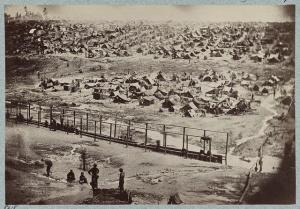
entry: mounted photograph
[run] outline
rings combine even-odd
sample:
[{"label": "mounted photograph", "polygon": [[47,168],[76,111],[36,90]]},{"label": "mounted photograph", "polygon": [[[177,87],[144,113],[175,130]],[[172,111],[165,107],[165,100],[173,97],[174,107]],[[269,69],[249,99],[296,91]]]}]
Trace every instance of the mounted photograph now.
[{"label": "mounted photograph", "polygon": [[243,204],[247,205],[268,204],[296,204],[295,127],[295,5],[5,5],[5,204],[10,205],[159,205],[195,205],[216,204],[220,205]]}]

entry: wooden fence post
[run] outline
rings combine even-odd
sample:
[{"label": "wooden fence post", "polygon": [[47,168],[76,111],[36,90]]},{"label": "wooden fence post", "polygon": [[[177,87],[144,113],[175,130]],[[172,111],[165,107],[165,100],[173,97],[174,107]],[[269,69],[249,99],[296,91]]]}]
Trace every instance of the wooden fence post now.
[{"label": "wooden fence post", "polygon": [[67,123],[66,127],[67,125],[66,130],[68,136],[69,133],[69,121],[67,117]]},{"label": "wooden fence post", "polygon": [[116,138],[116,134],[117,126],[117,118],[115,118],[114,131],[114,138]]},{"label": "wooden fence post", "polygon": [[49,128],[51,131],[52,124],[53,126],[52,121],[52,104],[50,107],[50,121],[49,125],[50,124]]},{"label": "wooden fence post", "polygon": [[81,116],[80,121],[80,136],[82,139],[82,135],[83,123],[83,118]]},{"label": "wooden fence post", "polygon": [[51,104],[50,109],[50,120],[52,124],[52,117],[53,119],[52,110],[53,106]]},{"label": "wooden fence post", "polygon": [[166,128],[164,124],[163,127],[163,139],[164,151],[166,155]]},{"label": "wooden fence post", "polygon": [[148,127],[148,123],[146,123],[145,134],[145,143],[144,144],[145,148],[145,152],[147,150],[147,146],[146,148],[147,144],[147,137]]},{"label": "wooden fence post", "polygon": [[100,117],[100,124],[99,131],[101,137],[102,134],[102,114]]},{"label": "wooden fence post", "polygon": [[109,143],[111,143],[112,135],[112,123],[110,123],[110,130]]},{"label": "wooden fence post", "polygon": [[89,120],[88,113],[86,113],[86,130],[88,134],[89,130],[88,132],[89,123]]},{"label": "wooden fence post", "polygon": [[29,106],[28,104],[26,109],[27,111],[26,110],[27,115],[27,126],[29,123]]},{"label": "wooden fence post", "polygon": [[18,102],[16,102],[16,109],[15,107],[16,111],[16,116],[15,123],[17,124],[18,123],[17,118],[18,120]]},{"label": "wooden fence post", "polygon": [[[203,149],[205,155],[205,150],[206,140],[203,140]],[[206,130],[204,130],[204,137],[206,137]]]},{"label": "wooden fence post", "polygon": [[62,110],[62,120],[61,125],[65,124],[64,123],[65,114],[65,110],[63,108]]},{"label": "wooden fence post", "polygon": [[38,124],[38,127],[40,127],[40,110],[38,110],[38,116],[37,120]]},{"label": "wooden fence post", "polygon": [[128,143],[130,135],[130,130],[131,122],[129,119],[128,125],[127,134],[126,147],[128,147]]},{"label": "wooden fence post", "polygon": [[31,107],[30,102],[28,104],[28,112],[29,120],[31,117],[31,109],[30,111]]},{"label": "wooden fence post", "polygon": [[209,142],[209,160],[211,163],[211,154],[212,156],[211,149],[211,141],[212,139],[210,137]]},{"label": "wooden fence post", "polygon": [[183,127],[183,142],[182,149],[186,148],[185,147],[185,137],[186,127]]},{"label": "wooden fence post", "polygon": [[189,141],[188,137],[190,136],[186,135],[186,158],[188,158],[188,139]]},{"label": "wooden fence post", "polygon": [[94,124],[94,141],[96,141],[96,135],[97,125],[97,121],[95,119]]},{"label": "wooden fence post", "polygon": [[75,129],[76,123],[76,113],[74,109],[73,114],[73,123]]},{"label": "wooden fence post", "polygon": [[229,135],[227,132],[226,136],[227,134],[226,138],[226,142],[225,155],[225,165],[227,165],[227,161],[228,149],[228,147]]}]

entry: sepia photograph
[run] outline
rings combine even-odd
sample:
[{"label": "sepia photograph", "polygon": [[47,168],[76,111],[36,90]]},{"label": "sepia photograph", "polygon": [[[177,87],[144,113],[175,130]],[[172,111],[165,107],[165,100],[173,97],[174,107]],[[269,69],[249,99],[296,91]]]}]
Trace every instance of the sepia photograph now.
[{"label": "sepia photograph", "polygon": [[5,204],[10,205],[197,205],[216,204],[221,205],[296,204],[295,127],[295,5],[36,5],[4,5],[5,35],[5,169]]}]

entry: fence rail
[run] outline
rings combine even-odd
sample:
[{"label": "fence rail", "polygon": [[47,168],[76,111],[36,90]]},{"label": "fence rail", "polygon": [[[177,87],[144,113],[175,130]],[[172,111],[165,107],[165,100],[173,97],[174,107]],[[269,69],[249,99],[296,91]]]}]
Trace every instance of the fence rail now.
[{"label": "fence rail", "polygon": [[[18,122],[37,125],[39,127],[46,127],[46,128],[64,131],[68,134],[74,133],[80,136],[92,137],[95,141],[99,139],[122,144],[129,146],[139,147],[149,150],[182,156],[186,158],[190,158],[219,163],[227,162],[228,145],[229,135],[227,132],[208,130],[198,128],[186,127],[175,125],[163,124],[144,122],[137,122],[133,120],[123,119],[119,117],[110,117],[107,115],[91,113],[73,108],[71,109],[52,106],[48,107],[17,101],[6,101],[6,115],[7,119],[12,119]],[[213,136],[215,137],[217,134],[224,137],[225,149],[225,154],[212,153]],[[196,146],[191,143],[192,140],[197,140],[199,146]]]}]

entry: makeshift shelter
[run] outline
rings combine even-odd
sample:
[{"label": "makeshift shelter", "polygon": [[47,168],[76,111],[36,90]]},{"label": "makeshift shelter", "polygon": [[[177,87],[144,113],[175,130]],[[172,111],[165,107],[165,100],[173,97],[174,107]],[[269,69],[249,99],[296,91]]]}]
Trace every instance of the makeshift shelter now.
[{"label": "makeshift shelter", "polygon": [[115,96],[113,102],[118,103],[126,103],[130,102],[130,99],[128,98],[124,95],[119,94]]},{"label": "makeshift shelter", "polygon": [[138,77],[137,79],[135,75],[131,75],[128,79],[127,78],[125,82],[128,83],[138,83],[139,81]]},{"label": "makeshift shelter", "polygon": [[272,86],[276,83],[271,79],[269,79],[269,80],[264,82],[262,85],[263,86]]},{"label": "makeshift shelter", "polygon": [[164,102],[162,103],[162,107],[165,108],[170,108],[172,106],[176,105],[177,102],[172,98],[166,98]]},{"label": "makeshift shelter", "polygon": [[155,79],[149,76],[144,76],[143,79],[146,83],[150,85],[154,85],[155,83]]},{"label": "makeshift shelter", "polygon": [[187,91],[182,93],[181,92],[181,96],[190,98],[194,98],[193,94],[189,91]]},{"label": "makeshift shelter", "polygon": [[282,98],[281,101],[282,104],[285,105],[289,106],[291,104],[292,100],[293,99],[289,96],[286,96]]},{"label": "makeshift shelter", "polygon": [[242,57],[237,54],[235,54],[232,56],[233,60],[240,60],[241,58]]},{"label": "makeshift shelter", "polygon": [[182,58],[185,59],[191,59],[191,56],[188,54],[182,54]]},{"label": "makeshift shelter", "polygon": [[228,95],[233,92],[233,88],[231,87],[229,87],[225,86],[222,91],[225,95]]},{"label": "makeshift shelter", "polygon": [[278,59],[278,55],[271,55],[267,60],[269,64],[274,64],[280,62],[279,57]]},{"label": "makeshift shelter", "polygon": [[144,106],[148,106],[152,104],[154,104],[154,102],[155,98],[152,96],[145,96],[147,97],[142,97],[139,102],[140,105]]},{"label": "makeshift shelter", "polygon": [[169,96],[173,95],[177,95],[180,96],[183,92],[179,90],[171,89],[170,90],[168,94]]},{"label": "makeshift shelter", "polygon": [[253,55],[249,58],[255,62],[261,62],[263,60],[263,56],[261,55]]},{"label": "makeshift shelter", "polygon": [[272,80],[276,83],[278,83],[280,80],[277,76],[273,75],[271,76],[271,80]]},{"label": "makeshift shelter", "polygon": [[141,88],[139,84],[137,83],[131,83],[129,87],[129,91],[132,92],[136,92],[140,91]]},{"label": "makeshift shelter", "polygon": [[220,93],[220,89],[216,88],[215,88],[211,90],[210,90],[205,93],[205,95],[214,95],[218,96]]},{"label": "makeshift shelter", "polygon": [[158,71],[158,74],[156,78],[157,80],[162,81],[167,81],[167,78],[165,74],[160,71],[159,73]]},{"label": "makeshift shelter", "polygon": [[269,90],[268,89],[264,87],[261,91],[262,94],[269,94]]},{"label": "makeshift shelter", "polygon": [[179,81],[179,76],[177,74],[173,73],[172,77],[172,81]]},{"label": "makeshift shelter", "polygon": [[222,57],[222,54],[218,51],[211,51],[210,56],[213,57]]},{"label": "makeshift shelter", "polygon": [[169,112],[179,112],[180,110],[180,106],[176,105],[172,105],[174,106],[171,106],[168,108]]},{"label": "makeshift shelter", "polygon": [[169,93],[165,90],[161,88],[158,88],[155,92],[154,94],[160,93],[161,94],[164,96],[167,96],[168,94]]},{"label": "makeshift shelter", "polygon": [[188,86],[194,86],[198,83],[197,80],[193,79],[191,79]]},{"label": "makeshift shelter", "polygon": [[253,91],[259,91],[259,86],[256,84],[255,84],[249,88]]},{"label": "makeshift shelter", "polygon": [[183,113],[185,117],[195,117],[196,115],[196,114],[195,110],[191,109],[189,110],[188,110]]},{"label": "makeshift shelter", "polygon": [[96,83],[86,83],[84,87],[87,89],[93,88],[96,87]]},{"label": "makeshift shelter", "polygon": [[250,109],[249,103],[248,103],[244,100],[240,100],[236,105],[237,110],[241,112],[244,112],[248,110],[249,109]]},{"label": "makeshift shelter", "polygon": [[208,75],[207,75],[203,77],[203,81],[208,82],[212,82],[212,77]]},{"label": "makeshift shelter", "polygon": [[69,84],[64,84],[63,87],[64,91],[70,91],[71,87],[71,85]]},{"label": "makeshift shelter", "polygon": [[240,85],[245,87],[249,87],[250,83],[251,85],[250,81],[246,80],[242,80]]},{"label": "makeshift shelter", "polygon": [[192,102],[195,104],[198,109],[200,109],[204,108],[209,105],[209,100],[206,100],[202,98],[196,98],[198,99],[194,98]]},{"label": "makeshift shelter", "polygon": [[113,97],[114,97],[120,94],[120,92],[118,91],[111,91],[110,95],[108,96]]},{"label": "makeshift shelter", "polygon": [[198,110],[197,106],[192,102],[187,103],[189,104],[184,105],[181,109],[182,112],[185,112],[192,109],[195,111]]},{"label": "makeshift shelter", "polygon": [[228,96],[236,99],[238,98],[238,92],[239,91],[236,90],[232,91],[232,92],[228,94]]}]

